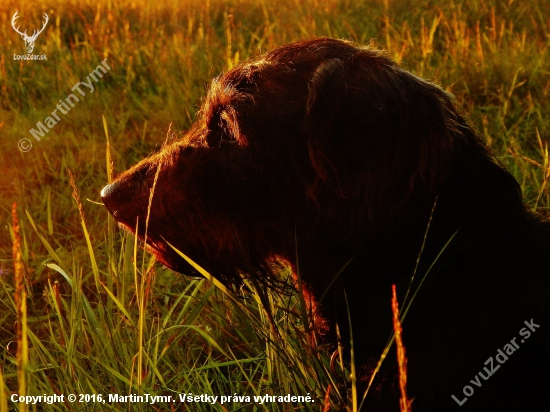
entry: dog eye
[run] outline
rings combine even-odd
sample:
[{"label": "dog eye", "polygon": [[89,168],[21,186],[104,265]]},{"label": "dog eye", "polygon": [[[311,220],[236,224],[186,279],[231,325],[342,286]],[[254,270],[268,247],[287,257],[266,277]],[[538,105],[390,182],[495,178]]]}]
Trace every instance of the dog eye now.
[{"label": "dog eye", "polygon": [[226,112],[222,112],[219,117],[218,123],[218,127],[220,131],[220,145],[222,141],[223,142],[238,142],[234,134],[234,129],[232,126],[230,118]]},{"label": "dog eye", "polygon": [[220,117],[220,122],[219,126],[221,131],[220,140],[223,141],[236,142],[236,139],[230,131],[230,128],[227,122],[227,120],[222,117],[221,119]]},{"label": "dog eye", "polygon": [[220,117],[217,123],[213,122],[209,129],[206,139],[209,147],[217,147],[222,144],[229,143],[236,143],[237,140],[230,130],[231,130],[226,120]]},{"label": "dog eye", "polygon": [[237,141],[237,140],[234,136],[229,133],[224,132],[221,137],[221,141],[226,142],[232,143],[236,143]]}]

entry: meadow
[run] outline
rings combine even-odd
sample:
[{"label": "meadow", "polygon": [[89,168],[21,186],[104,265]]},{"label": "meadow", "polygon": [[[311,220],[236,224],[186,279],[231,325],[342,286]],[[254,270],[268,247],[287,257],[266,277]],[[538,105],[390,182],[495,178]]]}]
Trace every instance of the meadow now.
[{"label": "meadow", "polygon": [[[291,41],[316,36],[341,37],[380,48],[410,71],[438,83],[453,94],[487,144],[521,184],[528,206],[544,214],[550,207],[548,139],[550,132],[550,3],[546,0],[271,0],[61,1],[37,0],[31,4],[7,0],[0,7],[0,217],[0,410],[168,410],[219,411],[360,410],[360,400],[350,395],[350,371],[332,372],[328,365],[330,354],[312,347],[300,296],[291,291],[282,297],[255,289],[236,295],[211,281],[188,278],[165,269],[140,249],[134,238],[119,229],[100,202],[99,190],[117,174],[185,132],[192,123],[210,79],[240,62]],[[47,118],[78,82],[84,81],[103,60],[110,67],[66,114],[38,140],[29,131]],[[98,394],[174,396],[181,394],[231,396],[227,403],[160,403],[100,402]],[[28,33],[40,28],[46,12],[50,22],[36,40],[33,53],[46,55],[48,60],[26,61],[13,58],[26,53],[25,44],[10,22],[16,10],[20,10],[17,25]],[[87,394],[96,398],[28,406],[11,402],[11,393],[34,395]],[[309,395],[314,402],[254,402],[254,395]]]}]

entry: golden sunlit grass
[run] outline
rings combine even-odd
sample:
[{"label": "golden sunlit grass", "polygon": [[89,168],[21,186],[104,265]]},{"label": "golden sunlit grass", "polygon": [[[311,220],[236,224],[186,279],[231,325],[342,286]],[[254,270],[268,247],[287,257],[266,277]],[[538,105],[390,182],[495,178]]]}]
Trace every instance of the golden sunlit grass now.
[{"label": "golden sunlit grass", "polygon": [[393,324],[397,353],[400,393],[401,391],[400,406],[401,412],[411,412],[411,405],[412,401],[408,399],[406,390],[407,384],[407,360],[402,335],[402,329],[396,291],[396,286],[392,284],[392,302]]},{"label": "golden sunlit grass", "polygon": [[[0,194],[0,208],[3,217],[0,238],[0,345],[16,342],[17,353],[3,350],[0,367],[0,412],[13,408],[5,393],[50,394],[86,393],[217,394],[312,394],[316,403],[302,405],[306,411],[333,410],[346,404],[349,411],[360,408],[356,393],[347,400],[350,374],[334,378],[321,351],[309,350],[303,334],[309,328],[302,299],[292,296],[261,295],[250,285],[250,292],[234,299],[214,284],[201,280],[188,280],[157,266],[150,256],[139,251],[134,239],[119,230],[99,202],[99,190],[117,174],[161,146],[171,123],[173,139],[192,124],[196,108],[211,78],[249,57],[297,39],[323,35],[376,44],[407,69],[439,83],[453,93],[489,146],[520,182],[529,206],[543,212],[550,206],[548,145],[550,102],[550,3],[545,0],[484,1],[470,0],[441,1],[265,0],[112,1],[40,0],[29,3],[7,0],[0,5],[4,25],[0,25]],[[28,132],[52,112],[56,105],[105,58],[111,68],[87,95],[38,142]],[[8,23],[17,9],[22,31],[40,28],[44,12],[50,16],[48,26],[37,39],[34,53],[47,55],[47,60],[39,62],[13,60],[13,54],[24,54],[24,42]],[[16,144],[25,137],[34,145],[28,153],[21,153]],[[287,405],[272,404],[256,410],[287,411]],[[210,405],[196,404],[194,410],[213,410]],[[59,405],[44,405],[44,410],[61,410]],[[145,406],[135,404],[133,410],[148,410]]]},{"label": "golden sunlit grass", "polygon": [[[27,327],[27,297],[25,281],[24,268],[21,251],[21,241],[19,221],[17,214],[17,204],[13,202],[12,209],[13,254],[14,280],[15,289],[14,292],[14,303],[16,311],[16,354],[18,390],[18,395],[25,396],[27,393],[27,382],[28,350]],[[20,408],[21,411],[27,411],[27,405],[23,404]]]}]

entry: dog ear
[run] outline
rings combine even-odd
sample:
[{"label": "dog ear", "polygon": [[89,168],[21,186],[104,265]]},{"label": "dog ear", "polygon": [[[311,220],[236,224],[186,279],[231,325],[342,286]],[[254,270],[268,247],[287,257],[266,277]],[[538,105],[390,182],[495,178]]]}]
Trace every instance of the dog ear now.
[{"label": "dog ear", "polygon": [[[522,206],[521,196],[517,183],[509,173],[494,161],[488,150],[465,119],[458,111],[451,95],[435,85],[399,68],[395,62],[376,51],[363,48],[350,58],[327,60],[317,67],[310,79],[304,130],[308,140],[310,159],[318,177],[311,191],[313,197],[336,196],[341,204],[360,205],[370,222],[393,216],[412,202],[432,198],[444,191],[448,200],[458,197],[463,208],[456,212],[469,221],[473,214],[487,215],[496,204],[512,201],[517,212]],[[478,205],[468,205],[469,200]]]},{"label": "dog ear", "polygon": [[[336,59],[327,60],[317,68],[310,80],[305,129],[307,134],[311,161],[320,178],[344,196],[348,196],[345,181],[358,177],[369,180],[382,177],[395,188],[399,186],[405,195],[412,191],[423,192],[432,190],[447,173],[453,142],[448,127],[444,106],[452,105],[448,96],[441,89],[398,68],[394,62],[377,52],[369,50],[362,50],[353,56],[344,60]],[[380,188],[380,180],[375,185]]]}]

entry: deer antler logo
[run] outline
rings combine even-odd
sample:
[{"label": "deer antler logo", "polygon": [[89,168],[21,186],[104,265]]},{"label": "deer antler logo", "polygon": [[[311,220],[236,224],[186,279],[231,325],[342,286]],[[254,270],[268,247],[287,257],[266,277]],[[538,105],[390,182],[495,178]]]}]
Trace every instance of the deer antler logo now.
[{"label": "deer antler logo", "polygon": [[20,34],[26,45],[27,53],[31,54],[34,48],[35,42],[38,36],[45,28],[49,20],[48,16],[45,12],[44,17],[43,27],[39,30],[34,30],[32,36],[27,36],[27,30],[24,32],[19,31],[19,27],[14,26],[17,18],[18,18],[18,11],[16,11],[13,16],[11,21],[13,29],[19,34]]}]

